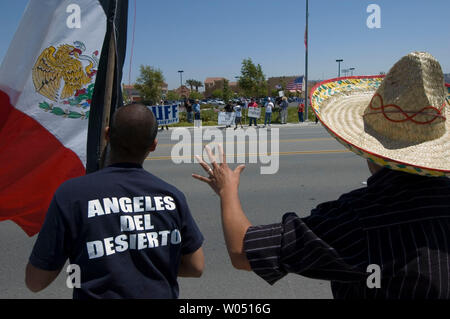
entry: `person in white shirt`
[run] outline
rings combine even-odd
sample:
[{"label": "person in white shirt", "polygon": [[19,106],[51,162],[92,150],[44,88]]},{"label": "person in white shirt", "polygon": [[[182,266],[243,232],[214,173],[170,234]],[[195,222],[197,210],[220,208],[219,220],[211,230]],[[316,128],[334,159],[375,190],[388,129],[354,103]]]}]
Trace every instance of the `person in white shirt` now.
[{"label": "person in white shirt", "polygon": [[273,101],[272,103],[271,98],[268,98],[268,101],[265,107],[265,119],[264,126],[265,128],[267,124],[267,122],[270,127],[271,125],[271,121],[272,113],[274,106]]},{"label": "person in white shirt", "polygon": [[243,128],[242,121],[242,106],[240,104],[236,104],[233,109],[234,109],[235,113],[235,125],[236,125],[234,129],[235,131],[238,127],[238,124],[242,125],[241,126],[241,128]]}]

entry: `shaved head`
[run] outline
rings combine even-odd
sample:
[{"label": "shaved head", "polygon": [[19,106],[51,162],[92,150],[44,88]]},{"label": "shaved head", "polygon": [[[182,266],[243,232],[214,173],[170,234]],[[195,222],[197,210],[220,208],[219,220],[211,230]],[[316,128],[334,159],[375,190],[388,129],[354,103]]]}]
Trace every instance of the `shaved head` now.
[{"label": "shaved head", "polygon": [[138,159],[145,156],[154,143],[157,133],[158,124],[152,111],[142,104],[129,104],[118,109],[114,114],[111,123],[109,136],[110,138],[111,151],[121,157],[134,158]]}]

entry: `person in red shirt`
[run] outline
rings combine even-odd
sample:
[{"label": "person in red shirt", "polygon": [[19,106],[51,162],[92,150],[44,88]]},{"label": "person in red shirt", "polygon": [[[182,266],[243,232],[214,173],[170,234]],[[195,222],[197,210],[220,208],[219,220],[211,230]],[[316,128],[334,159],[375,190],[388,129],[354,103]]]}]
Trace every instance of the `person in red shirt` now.
[{"label": "person in red shirt", "polygon": [[298,106],[298,113],[299,123],[305,122],[304,121],[304,116],[305,104],[302,102],[300,102]]}]

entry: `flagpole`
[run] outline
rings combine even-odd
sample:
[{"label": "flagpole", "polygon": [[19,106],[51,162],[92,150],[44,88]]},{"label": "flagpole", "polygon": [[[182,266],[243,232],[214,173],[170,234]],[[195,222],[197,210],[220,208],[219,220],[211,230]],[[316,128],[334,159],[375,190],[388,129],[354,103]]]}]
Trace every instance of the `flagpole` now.
[{"label": "flagpole", "polygon": [[308,100],[309,96],[308,87],[308,54],[309,36],[308,31],[309,7],[309,2],[310,1],[306,0],[306,20],[305,41],[305,108],[306,120],[307,122],[309,118],[308,109]]},{"label": "flagpole", "polygon": [[115,34],[114,29],[110,35],[108,59],[107,67],[106,80],[103,114],[102,123],[100,144],[101,156],[99,163],[99,168],[104,168],[107,155],[107,151],[106,147],[107,145],[105,132],[105,128],[109,126],[110,122],[112,98],[114,82],[116,61],[116,51]]},{"label": "flagpole", "polygon": [[87,147],[87,154],[86,173],[89,174],[101,169],[105,163],[103,159],[107,158],[105,151],[108,147],[106,141],[105,130],[110,124],[111,117],[115,110],[122,105],[121,82],[125,57],[128,8],[128,0],[99,0],[107,14],[107,28],[103,44],[95,85],[89,117],[89,123]]}]

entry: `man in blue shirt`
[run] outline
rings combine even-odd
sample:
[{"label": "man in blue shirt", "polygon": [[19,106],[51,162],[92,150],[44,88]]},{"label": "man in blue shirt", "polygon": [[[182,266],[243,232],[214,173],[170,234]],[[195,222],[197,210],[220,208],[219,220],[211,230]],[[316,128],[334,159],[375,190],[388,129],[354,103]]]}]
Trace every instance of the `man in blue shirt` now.
[{"label": "man in blue shirt", "polygon": [[193,105],[194,115],[195,124],[193,125],[196,127],[200,127],[201,115],[201,109],[198,98],[196,101],[195,99],[195,104]]},{"label": "man in blue shirt", "polygon": [[152,112],[146,106],[135,104],[121,107],[113,117],[111,128],[106,129],[110,147],[107,163],[108,167],[95,173],[67,181],[57,190],[47,213],[45,221],[30,257],[26,272],[26,284],[31,291],[37,292],[45,288],[57,277],[67,260],[81,268],[81,287],[74,289],[74,299],[95,298],[177,298],[180,293],[176,277],[200,277],[204,267],[204,259],[202,247],[203,237],[191,215],[186,199],[182,192],[142,168],[143,162],[156,147],[157,123]]}]

